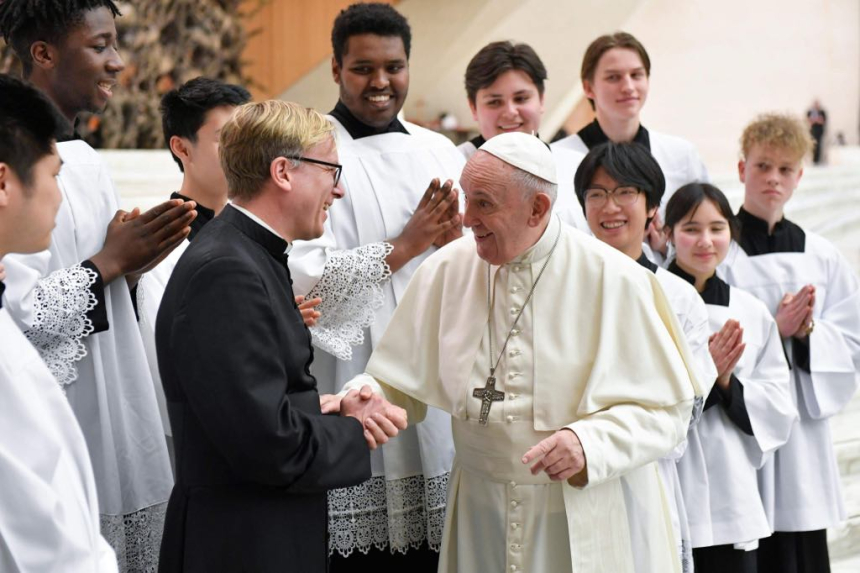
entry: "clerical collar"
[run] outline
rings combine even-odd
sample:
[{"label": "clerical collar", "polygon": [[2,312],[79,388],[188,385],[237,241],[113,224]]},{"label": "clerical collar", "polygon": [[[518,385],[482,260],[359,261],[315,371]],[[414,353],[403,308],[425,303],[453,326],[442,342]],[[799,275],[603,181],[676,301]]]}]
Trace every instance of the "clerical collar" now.
[{"label": "clerical collar", "polygon": [[[586,146],[590,149],[602,143],[609,141],[609,139],[598,123],[597,118],[594,121],[580,130],[577,134]],[[633,139],[633,141],[644,146],[650,151],[650,137],[646,128],[640,124],[639,128]]]},{"label": "clerical collar", "polygon": [[773,232],[769,233],[767,222],[749,213],[742,208],[738,211],[738,217],[741,227],[740,247],[750,256],[754,256],[782,252],[805,252],[805,232],[801,227],[783,217],[774,227]]},{"label": "clerical collar", "polygon": [[[700,294],[704,302],[707,304],[729,307],[730,297],[730,286],[715,274],[706,281],[704,290]],[[676,261],[673,260],[667,270],[687,281],[695,287],[695,277],[686,272],[678,266]]]},{"label": "clerical collar", "polygon": [[289,253],[292,247],[292,245],[279,235],[273,228],[260,218],[248,210],[238,205],[230,203],[226,206],[219,217],[223,217],[229,213],[228,219],[235,224],[241,220],[248,221],[253,224],[237,225],[243,232],[262,245],[274,256],[279,258]]},{"label": "clerical collar", "polygon": [[530,265],[542,260],[551,253],[560,229],[560,223],[557,215],[551,215],[550,220],[545,230],[540,239],[523,253],[512,260],[509,264]]},{"label": "clerical collar", "polygon": [[649,259],[647,257],[644,252],[643,252],[637,260],[636,258],[636,262],[647,269],[656,274],[658,266]]},{"label": "clerical collar", "polygon": [[388,125],[382,128],[375,128],[364,123],[354,116],[347,106],[339,100],[334,108],[330,113],[347,131],[352,138],[356,140],[366,137],[388,133],[401,133],[410,135],[406,129],[396,116]]},{"label": "clerical collar", "polygon": [[476,150],[480,148],[486,141],[486,140],[483,136],[479,134],[474,138],[469,141],[474,145],[474,146]]},{"label": "clerical collar", "polygon": [[4,282],[0,281],[0,308],[1,310],[3,305],[3,301],[2,297],[6,287]]},{"label": "clerical collar", "polygon": [[202,205],[198,202],[177,192],[173,192],[170,197],[172,199],[181,199],[185,201],[195,201],[196,205],[197,216],[192,222],[190,226],[191,230],[187,238],[190,242],[195,238],[196,234],[209,222],[215,217],[215,211]]}]

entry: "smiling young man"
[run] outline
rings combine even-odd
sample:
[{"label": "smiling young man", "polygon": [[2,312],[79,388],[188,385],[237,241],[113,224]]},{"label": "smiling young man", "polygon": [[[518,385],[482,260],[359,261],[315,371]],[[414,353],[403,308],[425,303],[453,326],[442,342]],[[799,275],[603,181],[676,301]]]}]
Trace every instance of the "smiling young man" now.
[{"label": "smiling young man", "polygon": [[789,440],[760,471],[759,483],[775,534],[761,541],[759,552],[759,573],[818,573],[830,571],[826,531],[846,518],[837,464],[831,440],[829,418],[841,411],[856,392],[860,360],[860,284],[848,263],[830,242],[786,219],[783,211],[803,176],[803,160],[813,145],[805,125],[799,118],[778,114],[764,114],[747,125],[741,138],[742,158],[738,164],[740,180],[745,186],[744,204],[738,215],[741,223],[741,240],[729,253],[722,267],[728,283],[749,290],[764,302],[775,317],[790,363],[800,416]]},{"label": "smiling young man", "polygon": [[288,260],[291,241],[318,238],[323,232],[328,209],[343,193],[339,185],[338,155],[331,123],[319,113],[290,102],[270,101],[241,105],[222,129],[220,154],[232,202],[198,234],[176,266],[165,291],[156,324],[158,359],[176,442],[177,482],[170,499],[159,570],[163,573],[229,572],[280,573],[286,571],[324,573],[327,569],[327,489],[358,484],[371,476],[369,449],[395,435],[407,420],[400,416],[397,428],[390,418],[369,416],[383,413],[384,404],[350,395],[340,416],[322,416],[316,381],[309,371],[314,357],[310,334],[293,299]]},{"label": "smiling young man", "polygon": [[[84,437],[72,411],[51,373],[3,305],[4,277],[0,264],[0,394],[0,479],[4,487],[0,499],[0,571],[45,573],[60,570],[78,573],[112,573],[117,571],[116,556],[99,533],[98,505],[92,468]],[[48,248],[62,198],[56,180],[61,164],[54,140],[57,125],[56,112],[48,100],[31,86],[5,75],[0,75],[0,260],[8,253],[35,253]]]},{"label": "smiling young man", "polygon": [[544,110],[544,94],[547,72],[542,62],[531,46],[524,44],[514,44],[508,41],[491,42],[479,51],[468,64],[465,74],[465,83],[469,105],[474,118],[478,123],[480,134],[475,138],[457,147],[467,159],[487,140],[501,133],[515,131],[537,135]]},{"label": "smiling young man", "polygon": [[58,152],[64,163],[58,178],[63,201],[57,215],[51,248],[36,254],[7,257],[8,288],[6,293],[9,311],[36,347],[65,392],[82,429],[92,461],[102,518],[102,531],[115,550],[122,570],[155,568],[164,512],[173,481],[152,382],[130,294],[140,275],[150,269],[186,237],[195,214],[193,202],[167,201],[144,213],[121,211],[115,190],[98,153],[77,137],[73,127],[80,112],[102,112],[125,65],[118,52],[114,19],[119,13],[112,0],[7,0],[0,4],[0,31],[21,60],[25,76],[59,108]]},{"label": "smiling young man", "polygon": [[[354,375],[362,370],[417,266],[438,247],[461,235],[457,195],[452,182],[458,179],[465,160],[452,143],[443,136],[397,118],[408,95],[411,33],[407,20],[388,4],[353,4],[338,15],[332,29],[332,75],[339,88],[339,100],[330,115],[336,131],[345,198],[332,206],[324,235],[319,241],[297,243],[289,261],[297,293],[322,297],[321,318],[313,330],[315,345],[326,352],[318,352],[314,365],[323,392],[335,393]],[[373,455],[374,478],[360,486],[330,493],[330,533],[333,571],[374,566],[434,571],[438,550],[443,522],[447,481],[453,455],[449,416],[434,410],[424,423],[407,431]]]},{"label": "smiling young man", "polygon": [[[585,231],[589,229],[582,217],[571,183],[580,160],[593,147],[606,141],[621,142],[635,142],[647,147],[662,169],[666,182],[666,191],[662,201],[664,206],[677,188],[687,183],[708,180],[707,170],[693,145],[684,139],[645,128],[641,123],[640,115],[648,96],[650,84],[651,60],[643,45],[632,35],[623,31],[598,37],[586,48],[581,67],[581,78],[583,90],[595,113],[595,120],[576,133],[552,144],[559,168],[561,186],[557,210],[564,220]],[[653,247],[661,251],[665,249],[665,240],[655,228],[649,237]],[[664,209],[662,205],[654,219],[659,225]]]}]

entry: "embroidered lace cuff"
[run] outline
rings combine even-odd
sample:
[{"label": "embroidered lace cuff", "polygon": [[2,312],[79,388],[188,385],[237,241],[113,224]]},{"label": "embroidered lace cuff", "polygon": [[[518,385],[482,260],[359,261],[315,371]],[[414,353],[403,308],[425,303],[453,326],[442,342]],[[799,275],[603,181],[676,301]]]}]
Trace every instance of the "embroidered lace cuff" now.
[{"label": "embroidered lace cuff", "polygon": [[336,552],[347,558],[355,549],[367,555],[372,546],[382,550],[389,546],[392,554],[396,551],[404,554],[410,549],[417,549],[426,541],[431,549],[438,552],[441,547],[446,508],[449,473],[427,479],[422,475],[387,481],[384,476],[376,476],[358,486],[333,490],[328,492],[329,524],[329,554]]},{"label": "embroidered lace cuff", "polygon": [[352,347],[362,344],[364,340],[364,330],[373,323],[376,310],[382,306],[384,299],[382,285],[392,274],[385,260],[394,247],[386,242],[378,242],[347,250],[334,251],[328,259],[322,276],[307,298],[322,297],[322,302],[318,308],[322,315],[311,330],[315,346],[344,361],[352,358]]},{"label": "embroidered lace cuff", "polygon": [[98,274],[91,269],[77,265],[72,267],[55,271],[38,282],[33,295],[34,322],[32,326],[25,331],[25,335],[36,348],[64,391],[66,386],[78,379],[75,363],[86,355],[87,351],[81,339],[93,332],[93,323],[86,315],[96,306],[98,301],[91,288],[98,278]]},{"label": "embroidered lace cuff", "polygon": [[129,514],[115,516],[100,514],[100,525],[102,534],[115,551],[120,573],[145,572],[155,572],[158,568],[158,562],[167,505],[165,502]]}]

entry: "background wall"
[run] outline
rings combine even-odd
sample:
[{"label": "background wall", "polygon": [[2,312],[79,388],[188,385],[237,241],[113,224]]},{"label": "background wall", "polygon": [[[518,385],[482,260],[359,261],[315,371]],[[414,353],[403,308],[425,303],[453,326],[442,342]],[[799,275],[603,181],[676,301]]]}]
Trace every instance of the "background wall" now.
[{"label": "background wall", "polygon": [[[619,0],[610,3],[593,0],[404,0],[396,6],[409,20],[414,32],[410,95],[404,108],[406,117],[429,121],[443,111],[452,111],[465,126],[474,126],[466,102],[462,76],[469,59],[487,42],[502,39],[524,41],[534,46],[548,67],[547,103],[542,132],[547,138],[563,125],[575,126],[588,116],[570,117],[583,98],[578,76],[582,55],[589,42],[599,35],[621,29],[635,33],[648,48],[653,66],[650,96],[643,113],[643,122],[652,128],[686,137],[697,145],[711,171],[725,171],[736,163],[739,131],[755,114],[772,109],[803,113],[817,96],[828,113],[828,140],[841,130],[849,144],[857,145],[860,126],[860,2],[856,0],[722,0]],[[337,97],[326,54],[311,70],[279,95],[283,97],[328,111]],[[331,21],[313,33],[327,40]]]}]

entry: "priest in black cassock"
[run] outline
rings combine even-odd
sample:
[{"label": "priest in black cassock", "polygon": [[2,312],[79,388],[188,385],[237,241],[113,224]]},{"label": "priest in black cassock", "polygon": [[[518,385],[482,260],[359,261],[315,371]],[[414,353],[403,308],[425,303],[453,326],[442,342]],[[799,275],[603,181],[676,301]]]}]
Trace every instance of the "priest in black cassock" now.
[{"label": "priest in black cassock", "polygon": [[345,398],[340,416],[321,416],[316,381],[308,371],[313,358],[310,336],[294,300],[286,258],[293,240],[320,237],[330,204],[344,194],[338,185],[340,170],[331,122],[316,112],[282,100],[242,105],[221,130],[220,155],[233,203],[201,231],[179,261],[166,288],[156,323],[157,354],[176,448],[176,483],[169,503],[161,552],[160,572],[252,571],[256,573],[326,571],[326,490],[355,485],[371,477],[369,451],[406,426],[405,412],[373,396],[366,388]]}]

